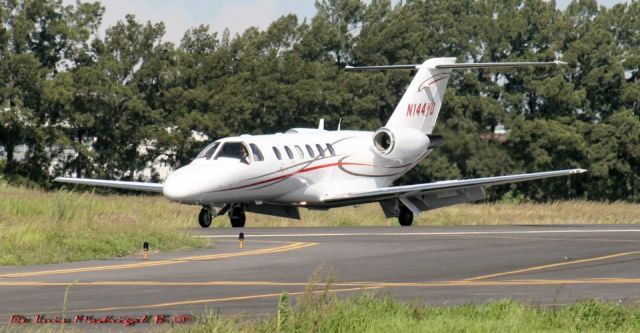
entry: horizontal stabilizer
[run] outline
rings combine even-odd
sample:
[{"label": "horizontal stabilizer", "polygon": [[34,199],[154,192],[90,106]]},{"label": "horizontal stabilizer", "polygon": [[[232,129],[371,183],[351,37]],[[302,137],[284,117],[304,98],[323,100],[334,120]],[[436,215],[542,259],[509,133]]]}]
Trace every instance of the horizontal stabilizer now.
[{"label": "horizontal stabilizer", "polygon": [[562,61],[554,61],[550,62],[513,62],[491,63],[465,63],[443,64],[434,66],[437,69],[456,69],[479,68],[502,68],[517,67],[540,66],[552,66],[567,65],[567,63]]},{"label": "horizontal stabilizer", "polygon": [[369,66],[352,66],[348,65],[343,69],[348,70],[381,70],[404,69],[411,69],[415,70],[420,68],[421,64],[400,64],[398,65],[391,65]]},{"label": "horizontal stabilizer", "polygon": [[76,178],[58,177],[53,180],[56,182],[71,184],[81,185],[96,186],[112,188],[126,189],[143,191],[154,192],[163,192],[163,184],[127,181],[104,180],[96,179]]},{"label": "horizontal stabilizer", "polygon": [[[435,69],[464,69],[487,68],[508,68],[517,67],[540,66],[552,66],[567,65],[567,63],[562,61],[552,61],[548,62],[512,62],[490,63],[464,63],[442,64],[434,66]],[[347,65],[344,69],[349,71],[362,70],[392,70],[396,69],[413,70],[417,70],[423,66],[423,64],[399,64],[397,65],[362,66],[353,66]]]}]

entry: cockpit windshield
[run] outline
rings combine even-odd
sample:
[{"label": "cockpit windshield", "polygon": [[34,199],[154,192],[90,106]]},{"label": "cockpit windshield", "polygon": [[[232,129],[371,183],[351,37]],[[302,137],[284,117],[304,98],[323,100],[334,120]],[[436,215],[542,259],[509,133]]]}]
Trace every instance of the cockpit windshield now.
[{"label": "cockpit windshield", "polygon": [[249,153],[246,147],[243,143],[239,142],[225,142],[219,150],[214,159],[225,158],[231,158],[240,160],[240,162],[244,163],[249,164]]},{"label": "cockpit windshield", "polygon": [[213,142],[205,147],[196,157],[196,159],[199,158],[203,158],[210,159],[213,155],[218,147],[220,143],[218,142]]}]

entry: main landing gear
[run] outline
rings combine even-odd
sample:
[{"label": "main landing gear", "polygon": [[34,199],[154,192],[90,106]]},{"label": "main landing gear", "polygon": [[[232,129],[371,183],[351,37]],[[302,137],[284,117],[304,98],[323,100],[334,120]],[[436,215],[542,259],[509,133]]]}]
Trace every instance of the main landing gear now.
[{"label": "main landing gear", "polygon": [[413,216],[414,218],[413,212],[407,208],[404,204],[400,203],[399,204],[399,212],[398,219],[401,226],[411,226],[413,221]]},{"label": "main landing gear", "polygon": [[246,218],[244,210],[242,206],[238,204],[239,205],[233,205],[229,211],[229,217],[231,225],[235,228],[239,228],[244,227]]},{"label": "main landing gear", "polygon": [[236,228],[239,227],[244,227],[246,219],[244,208],[239,204],[226,204],[217,214],[213,207],[203,207],[200,212],[198,218],[199,223],[202,228],[206,228],[210,227],[213,218],[217,216],[223,215],[228,212],[228,214],[232,227]]}]

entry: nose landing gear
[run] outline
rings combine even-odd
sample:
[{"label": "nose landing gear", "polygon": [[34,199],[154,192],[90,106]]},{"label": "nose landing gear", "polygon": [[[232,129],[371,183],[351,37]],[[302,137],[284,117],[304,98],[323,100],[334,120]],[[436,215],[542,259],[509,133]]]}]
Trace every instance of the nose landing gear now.
[{"label": "nose landing gear", "polygon": [[228,212],[228,214],[232,227],[236,228],[240,227],[244,227],[246,219],[244,208],[239,204],[231,204],[233,205],[226,204],[221,210],[217,212],[213,207],[204,206],[201,210],[198,217],[198,222],[202,228],[206,228],[210,227],[213,218],[217,216],[223,215]]},{"label": "nose landing gear", "polygon": [[211,212],[210,209],[203,207],[200,212],[198,217],[198,221],[201,227],[203,228],[207,228],[211,225],[213,217]]}]

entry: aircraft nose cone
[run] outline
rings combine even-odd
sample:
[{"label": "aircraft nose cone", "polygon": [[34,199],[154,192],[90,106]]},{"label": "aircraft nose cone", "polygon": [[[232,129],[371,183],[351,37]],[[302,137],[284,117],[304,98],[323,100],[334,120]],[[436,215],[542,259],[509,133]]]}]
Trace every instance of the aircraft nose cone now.
[{"label": "aircraft nose cone", "polygon": [[186,169],[186,167],[177,170],[173,173],[168,176],[163,186],[163,195],[171,201],[182,202],[190,200],[193,195],[196,194],[196,186],[194,186],[192,179]]},{"label": "aircraft nose cone", "polygon": [[175,202],[195,204],[210,201],[215,197],[215,191],[226,184],[224,180],[232,179],[231,175],[232,170],[224,166],[207,164],[190,164],[179,169],[168,176],[163,186],[163,195],[168,199]]}]

